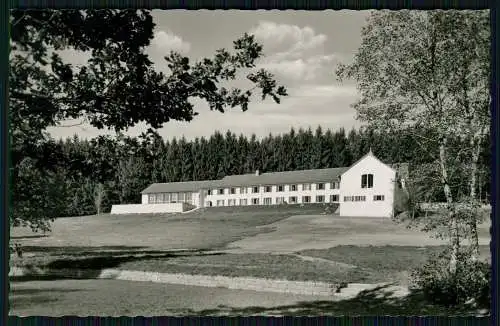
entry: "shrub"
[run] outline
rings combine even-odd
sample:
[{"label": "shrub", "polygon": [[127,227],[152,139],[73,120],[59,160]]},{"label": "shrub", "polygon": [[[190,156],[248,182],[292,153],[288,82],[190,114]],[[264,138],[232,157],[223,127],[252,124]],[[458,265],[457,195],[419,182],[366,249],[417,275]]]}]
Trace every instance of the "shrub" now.
[{"label": "shrub", "polygon": [[465,251],[461,251],[458,255],[457,260],[457,269],[455,273],[450,273],[448,268],[449,260],[449,249],[439,254],[432,256],[425,264],[411,273],[411,283],[413,287],[421,289],[426,300],[432,303],[447,306],[461,305],[472,301],[479,308],[489,309],[490,299],[490,290],[491,268],[490,264],[482,261],[473,261],[469,252]]},{"label": "shrub", "polygon": [[337,210],[339,206],[339,204],[337,203],[329,203],[324,205],[324,213],[327,214],[334,214]]}]

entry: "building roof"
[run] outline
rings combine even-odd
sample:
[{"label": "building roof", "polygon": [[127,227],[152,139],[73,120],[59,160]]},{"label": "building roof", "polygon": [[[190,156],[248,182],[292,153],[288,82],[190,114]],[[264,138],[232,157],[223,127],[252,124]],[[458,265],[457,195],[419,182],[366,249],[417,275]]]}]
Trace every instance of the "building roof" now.
[{"label": "building roof", "polygon": [[191,181],[183,182],[161,183],[156,183],[152,184],[141,192],[143,194],[155,193],[176,192],[195,192],[201,189],[214,187],[219,180],[207,180],[203,181]]},{"label": "building roof", "polygon": [[252,174],[226,176],[221,181],[224,186],[242,186],[265,185],[294,184],[294,183],[331,182],[338,179],[342,173],[349,168],[344,167],[340,168],[319,169],[309,170],[290,171],[263,173],[259,175]]},{"label": "building roof", "polygon": [[344,167],[342,168],[319,169],[311,170],[290,171],[263,173],[258,175],[254,174],[234,175],[227,176],[220,180],[191,181],[187,182],[157,183],[151,185],[141,192],[142,194],[172,192],[194,192],[203,189],[211,189],[221,187],[230,187],[247,186],[268,185],[322,182],[332,182],[340,177],[341,174],[349,168]]}]

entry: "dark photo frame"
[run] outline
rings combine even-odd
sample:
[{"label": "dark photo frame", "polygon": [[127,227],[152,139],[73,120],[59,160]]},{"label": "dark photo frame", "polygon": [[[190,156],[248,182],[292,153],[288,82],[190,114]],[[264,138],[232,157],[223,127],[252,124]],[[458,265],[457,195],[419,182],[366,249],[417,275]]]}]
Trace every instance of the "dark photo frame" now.
[{"label": "dark photo frame", "polygon": [[[4,250],[0,252],[2,264],[0,289],[3,295],[3,325],[162,325],[191,323],[202,324],[251,324],[268,323],[276,325],[289,324],[368,325],[499,325],[498,312],[499,306],[498,295],[498,263],[499,209],[498,204],[500,197],[500,134],[499,101],[500,58],[498,51],[499,43],[496,38],[499,28],[500,8],[496,1],[410,1],[321,1],[317,0],[280,2],[258,1],[155,1],[108,1],[104,2],[94,1],[7,1],[0,1],[1,20],[0,25],[0,56],[2,60],[0,67],[0,88],[1,92],[0,111],[0,146],[1,168],[0,187],[2,191],[0,206],[2,221],[0,233]],[[169,9],[233,9],[246,10],[269,9],[292,10],[338,10],[403,9],[426,10],[441,9],[478,10],[489,9],[491,26],[491,127],[490,132],[491,146],[491,186],[490,193],[491,215],[491,302],[490,315],[485,317],[384,316],[333,316],[267,317],[169,317],[165,316],[151,317],[81,317],[71,316],[49,317],[33,317],[9,316],[9,264],[10,210],[13,204],[10,191],[11,185],[11,158],[10,149],[12,137],[9,133],[9,63],[10,9],[25,9],[106,8]],[[373,185],[373,174],[371,179],[362,181]]]}]

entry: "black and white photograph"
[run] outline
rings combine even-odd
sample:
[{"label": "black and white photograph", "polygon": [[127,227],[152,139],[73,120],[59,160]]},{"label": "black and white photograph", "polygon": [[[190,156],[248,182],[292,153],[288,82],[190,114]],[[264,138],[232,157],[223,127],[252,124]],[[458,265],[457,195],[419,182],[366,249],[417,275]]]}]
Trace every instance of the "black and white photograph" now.
[{"label": "black and white photograph", "polygon": [[9,94],[10,174],[9,315],[18,316],[490,316],[491,295],[491,113],[490,109],[491,51],[490,11],[486,10],[327,10],[323,11],[261,10],[14,9],[10,11]]}]

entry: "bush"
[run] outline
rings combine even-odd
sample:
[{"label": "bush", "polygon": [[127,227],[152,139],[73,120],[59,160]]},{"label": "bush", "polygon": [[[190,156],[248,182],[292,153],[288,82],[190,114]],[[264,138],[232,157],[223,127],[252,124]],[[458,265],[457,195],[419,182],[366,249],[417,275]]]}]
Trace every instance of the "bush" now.
[{"label": "bush", "polygon": [[425,299],[432,303],[447,306],[452,306],[461,305],[472,301],[476,304],[477,308],[489,309],[490,301],[490,291],[491,265],[482,261],[472,261],[469,252],[460,252],[457,258],[457,268],[456,273],[452,274],[448,271],[449,257],[450,251],[446,251],[432,257],[421,267],[415,270],[411,274],[411,282],[413,286],[422,290]]},{"label": "bush", "polygon": [[337,203],[329,203],[324,205],[324,213],[327,214],[334,214],[337,210],[339,206],[339,204]]}]

